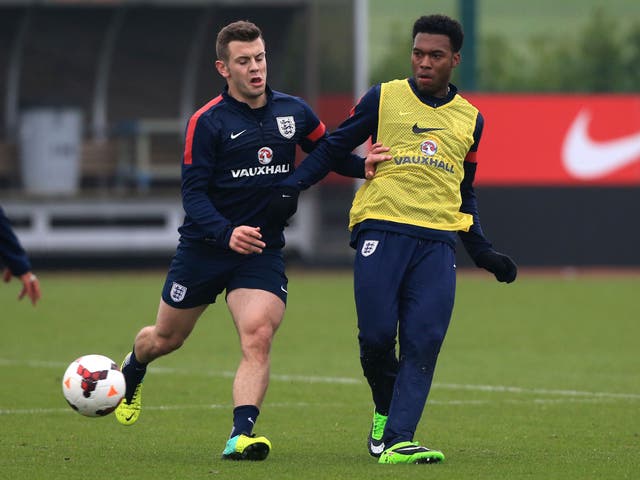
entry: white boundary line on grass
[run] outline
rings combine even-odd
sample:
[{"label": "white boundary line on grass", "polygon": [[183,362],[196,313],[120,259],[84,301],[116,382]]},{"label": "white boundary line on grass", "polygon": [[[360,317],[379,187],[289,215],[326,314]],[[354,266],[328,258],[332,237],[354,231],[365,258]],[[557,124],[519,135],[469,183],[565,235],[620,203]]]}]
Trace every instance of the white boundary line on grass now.
[{"label": "white boundary line on grass", "polygon": [[[486,392],[519,394],[526,395],[546,395],[584,399],[584,401],[609,399],[640,400],[640,394],[630,393],[598,392],[571,390],[513,387],[513,386],[444,383],[434,382],[432,389],[476,391]],[[339,384],[350,385],[362,385],[365,380],[349,377],[316,376],[281,374],[271,374],[271,380],[286,382]],[[157,374],[194,375],[199,376],[223,378],[233,378],[236,373],[227,371],[208,371],[160,367],[150,367],[150,373]],[[23,361],[0,358],[0,366],[15,366],[35,368],[53,368],[62,370],[68,365],[62,362],[29,360]],[[554,402],[558,400],[542,399],[533,399],[532,401],[540,403],[545,402]],[[5,411],[0,410],[0,415]],[[430,403],[436,402],[430,399]]]},{"label": "white boundary line on grass", "polygon": [[434,383],[433,387],[452,390],[471,390],[476,391],[499,392],[522,394],[551,395],[578,397],[604,398],[619,399],[640,400],[640,394],[603,392],[594,392],[571,390],[548,389],[534,388],[525,388],[508,386],[492,385],[475,385],[463,384],[441,383]]},{"label": "white boundary line on grass", "polygon": [[[429,400],[427,405],[436,406],[482,406],[501,403],[516,404],[549,404],[572,403],[601,403],[607,400],[592,398],[562,398],[556,399],[502,400],[503,401],[480,400]],[[173,405],[145,405],[145,411],[209,410],[232,409],[232,404],[210,404],[175,404]],[[61,414],[68,414],[73,413],[72,409],[64,407],[50,408],[0,409],[0,417],[12,415]],[[335,403],[281,402],[269,402],[268,408],[328,408],[339,409],[345,407],[353,407],[353,403]],[[370,408],[368,402],[363,408]]]},{"label": "white boundary line on grass", "polygon": [[[210,410],[227,409],[232,408],[232,404],[192,404],[190,405],[159,405],[149,406],[145,405],[144,410],[161,411],[169,411],[189,409],[197,409]],[[68,413],[74,411],[66,407],[64,408],[41,408],[19,409],[0,409],[0,415],[35,414]],[[303,402],[281,403],[274,402],[269,404],[270,407],[279,408],[312,407],[327,406],[327,404],[316,404]],[[335,403],[333,406],[337,406]]]}]

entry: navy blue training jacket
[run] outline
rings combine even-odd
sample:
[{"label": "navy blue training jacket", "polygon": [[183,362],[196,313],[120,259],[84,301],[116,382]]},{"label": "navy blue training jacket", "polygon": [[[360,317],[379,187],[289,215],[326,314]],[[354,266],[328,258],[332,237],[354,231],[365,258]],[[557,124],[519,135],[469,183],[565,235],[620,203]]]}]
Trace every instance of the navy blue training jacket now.
[{"label": "navy blue training jacket", "polygon": [[[199,109],[188,122],[182,166],[182,199],[186,217],[179,231],[183,239],[202,240],[222,248],[227,248],[233,228],[240,225],[259,226],[268,248],[280,248],[285,244],[282,226],[265,225],[265,210],[276,185],[295,171],[296,144],[309,154],[327,136],[326,127],[302,99],[266,88],[267,104],[255,110],[229,96],[227,88],[218,96]],[[344,176],[364,178],[364,159],[350,154],[329,162],[331,167]]]}]

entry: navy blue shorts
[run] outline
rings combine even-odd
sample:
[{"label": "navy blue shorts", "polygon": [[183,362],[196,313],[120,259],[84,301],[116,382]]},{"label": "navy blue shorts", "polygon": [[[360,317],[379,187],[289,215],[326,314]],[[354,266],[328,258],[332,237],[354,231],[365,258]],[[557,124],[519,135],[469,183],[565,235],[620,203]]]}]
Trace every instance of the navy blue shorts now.
[{"label": "navy blue shorts", "polygon": [[239,288],[259,289],[273,293],[286,304],[288,279],[285,274],[285,267],[282,251],[278,249],[265,249],[262,254],[243,255],[229,250],[225,250],[199,242],[181,241],[173,258],[167,275],[162,293],[162,299],[168,304],[176,308],[185,309],[207,304],[215,303],[217,297],[225,288],[227,294],[234,289]]}]

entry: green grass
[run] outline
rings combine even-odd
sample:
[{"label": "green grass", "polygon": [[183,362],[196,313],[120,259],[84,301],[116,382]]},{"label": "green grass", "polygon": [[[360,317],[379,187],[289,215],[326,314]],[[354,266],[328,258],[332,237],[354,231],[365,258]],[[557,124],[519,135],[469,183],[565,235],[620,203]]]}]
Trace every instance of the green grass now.
[{"label": "green grass", "polygon": [[637,300],[640,276],[568,277],[522,275],[514,285],[500,285],[488,275],[460,274],[454,318],[439,360],[435,383],[416,438],[446,453],[444,465],[380,466],[366,453],[365,442],[372,409],[368,389],[362,380],[358,358],[350,273],[291,273],[289,310],[273,347],[272,383],[256,430],[269,436],[275,448],[266,463],[226,463],[218,458],[231,427],[231,377],[238,360],[238,341],[223,303],[210,307],[183,348],[153,364],[145,384],[143,416],[134,427],[121,427],[112,416],[96,419],[84,418],[67,408],[59,386],[65,366],[79,354],[101,353],[120,361],[141,326],[153,322],[164,272],[133,275],[118,273],[86,274],[41,274],[44,297],[37,309],[15,299],[17,284],[0,285],[3,333],[0,339],[0,428],[0,472],[10,480],[112,478],[159,479],[412,479],[416,478],[445,479],[636,479],[640,446],[640,379],[638,357],[639,328]]}]

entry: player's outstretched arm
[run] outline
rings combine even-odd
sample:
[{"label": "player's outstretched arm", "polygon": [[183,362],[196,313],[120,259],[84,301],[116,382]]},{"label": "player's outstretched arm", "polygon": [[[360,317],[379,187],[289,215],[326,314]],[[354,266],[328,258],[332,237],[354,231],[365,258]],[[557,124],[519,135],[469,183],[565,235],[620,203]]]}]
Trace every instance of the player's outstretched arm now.
[{"label": "player's outstretched arm", "polygon": [[386,154],[391,149],[386,147],[381,143],[376,143],[371,146],[365,159],[353,153],[344,158],[334,158],[332,170],[343,176],[362,179],[371,179],[375,174],[378,163],[391,160],[393,156]]},{"label": "player's outstretched arm", "polygon": [[[273,189],[270,200],[265,213],[266,224],[279,227],[284,227],[292,216],[296,214],[299,194],[299,190],[293,186],[287,185],[279,185]],[[354,157],[360,159],[361,163],[357,177],[361,179],[363,174],[366,179],[371,179],[374,177],[378,163],[391,160],[392,156],[386,153],[391,149],[380,143],[376,143],[371,146],[366,158],[362,159],[354,155]]]}]

